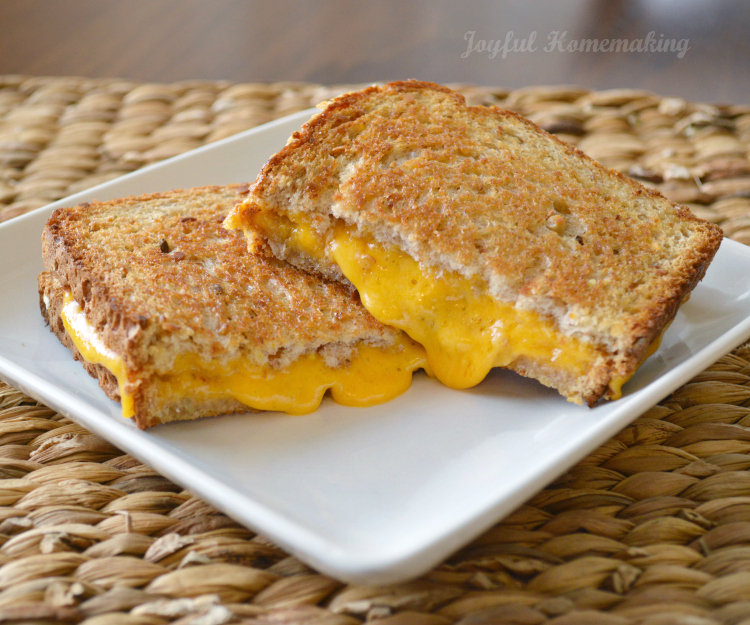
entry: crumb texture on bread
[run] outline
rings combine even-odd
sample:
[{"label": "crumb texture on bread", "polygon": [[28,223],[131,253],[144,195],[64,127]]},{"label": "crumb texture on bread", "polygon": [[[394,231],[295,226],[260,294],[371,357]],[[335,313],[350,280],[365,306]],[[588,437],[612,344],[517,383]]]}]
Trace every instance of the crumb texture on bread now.
[{"label": "crumb texture on bread", "polygon": [[[689,210],[603,166],[514,113],[493,107],[467,107],[462,96],[436,84],[407,81],[369,88],[333,99],[264,166],[245,202],[230,215],[230,224],[248,229],[257,226],[258,214],[272,212],[292,221],[302,218],[322,241],[330,241],[337,223],[345,222],[362,238],[397,247],[431,270],[453,272],[469,279],[481,278],[494,298],[554,319],[561,332],[599,346],[609,359],[608,372],[598,371],[583,394],[587,402],[607,391],[607,380],[630,376],[653,340],[672,319],[683,299],[702,277],[722,239],[720,228],[693,217]],[[329,256],[310,258],[264,228],[265,244],[278,256],[346,283],[342,272]]]}]

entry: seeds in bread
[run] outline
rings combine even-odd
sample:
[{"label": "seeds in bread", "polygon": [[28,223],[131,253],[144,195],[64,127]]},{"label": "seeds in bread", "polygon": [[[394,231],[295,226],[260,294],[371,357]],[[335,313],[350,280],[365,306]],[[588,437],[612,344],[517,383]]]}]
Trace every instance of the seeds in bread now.
[{"label": "seeds in bread", "polygon": [[[65,291],[78,303],[104,345],[122,359],[126,373],[125,392],[133,397],[136,424],[142,428],[169,421],[248,410],[230,392],[198,398],[188,393],[166,393],[164,388],[176,362],[188,358],[220,370],[240,360],[279,371],[308,354],[320,354],[329,368],[343,368],[362,345],[396,349],[402,334],[379,323],[362,307],[352,287],[318,279],[277,260],[249,254],[244,237],[221,226],[229,210],[247,193],[247,184],[172,191],[56,210],[43,232],[44,271],[39,280],[42,313],[56,335],[82,359],[63,325],[61,315]],[[84,363],[85,368],[97,379],[110,398],[121,399],[116,378],[101,365]]]},{"label": "seeds in bread", "polygon": [[[498,302],[532,314],[554,327],[561,337],[570,337],[597,352],[584,372],[565,372],[553,363],[522,354],[505,365],[556,388],[569,399],[593,405],[598,399],[616,397],[620,383],[631,376],[694,286],[702,278],[722,239],[720,228],[693,217],[689,210],[601,165],[516,114],[493,107],[467,107],[463,97],[440,85],[408,80],[346,94],[330,102],[263,167],[246,200],[228,218],[227,225],[244,229],[255,246],[264,247],[306,270],[347,283],[345,275],[329,249],[338,229],[345,227],[350,236],[407,254],[428,276],[455,275],[472,282]],[[317,243],[305,249],[288,234],[298,232],[300,223]],[[368,293],[360,293],[367,306]]]}]

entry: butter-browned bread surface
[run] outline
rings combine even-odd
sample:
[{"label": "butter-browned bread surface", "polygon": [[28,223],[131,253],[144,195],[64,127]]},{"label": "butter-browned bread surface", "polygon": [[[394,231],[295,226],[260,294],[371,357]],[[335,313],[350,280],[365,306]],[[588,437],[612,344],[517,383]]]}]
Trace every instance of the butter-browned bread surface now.
[{"label": "butter-browned bread surface", "polygon": [[[355,286],[368,309],[383,322],[405,329],[417,340],[438,345],[426,350],[433,363],[438,359],[460,361],[471,369],[473,356],[489,341],[497,351],[485,354],[478,372],[453,385],[454,374],[436,375],[456,387],[480,380],[491,361],[542,381],[573,401],[593,404],[602,398],[617,398],[621,385],[632,376],[704,273],[723,239],[720,229],[617,172],[609,170],[517,114],[495,107],[467,106],[462,96],[440,85],[407,80],[345,94],[329,102],[266,163],[244,201],[230,215],[227,226],[245,230],[255,248],[263,248],[305,270]],[[435,299],[420,314],[409,301],[394,304],[394,297],[409,286],[393,283],[388,304],[372,273],[397,278],[401,270],[388,273],[381,266],[398,258],[399,267],[419,266],[420,276],[452,294],[469,289],[452,313]],[[455,318],[472,319],[477,300],[500,311],[484,317],[484,326],[475,333],[477,349],[460,350],[461,337],[451,346],[439,334],[457,333]],[[543,333],[549,345],[523,346]],[[395,304],[399,313],[382,312]]]}]

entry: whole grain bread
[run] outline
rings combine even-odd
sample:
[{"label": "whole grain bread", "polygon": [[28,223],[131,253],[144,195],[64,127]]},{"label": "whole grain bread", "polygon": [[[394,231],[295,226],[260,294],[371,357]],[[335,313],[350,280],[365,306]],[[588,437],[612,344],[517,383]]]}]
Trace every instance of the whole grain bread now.
[{"label": "whole grain bread", "polygon": [[[554,321],[560,332],[594,345],[602,354],[587,376],[571,376],[542,363],[521,359],[509,367],[559,389],[564,396],[591,404],[610,394],[609,381],[629,377],[639,365],[650,344],[671,321],[678,308],[703,275],[723,239],[719,228],[695,217],[687,210],[615,171],[609,170],[519,115],[494,107],[469,107],[462,96],[440,85],[406,80],[347,94],[328,102],[262,169],[244,202],[235,209],[226,223],[252,231],[261,212],[305,218],[321,241],[330,240],[335,225],[342,221],[356,228],[356,234],[396,246],[434,272],[451,271],[469,278],[481,278],[491,296]],[[290,246],[274,229],[263,229],[252,243],[307,270],[346,283],[344,276],[329,256],[314,257]]]},{"label": "whole grain bread", "polygon": [[[123,358],[129,380],[126,391],[134,396],[136,424],[142,428],[169,421],[248,410],[244,405],[228,396],[199,403],[189,396],[168,398],[159,393],[159,378],[169,373],[179,355],[192,354],[206,362],[221,364],[240,357],[260,365],[279,368],[307,353],[320,352],[331,367],[343,364],[360,342],[385,346],[393,344],[398,332],[379,323],[363,308],[353,288],[307,275],[283,262],[250,254],[243,236],[224,229],[222,223],[229,210],[247,194],[247,184],[179,190],[59,209],[52,214],[42,236],[45,271],[39,276],[40,304],[43,316],[59,339],[82,361],[60,318],[64,292],[70,293],[107,347]],[[84,366],[112,399],[120,400],[116,378],[102,366],[84,362]]]}]

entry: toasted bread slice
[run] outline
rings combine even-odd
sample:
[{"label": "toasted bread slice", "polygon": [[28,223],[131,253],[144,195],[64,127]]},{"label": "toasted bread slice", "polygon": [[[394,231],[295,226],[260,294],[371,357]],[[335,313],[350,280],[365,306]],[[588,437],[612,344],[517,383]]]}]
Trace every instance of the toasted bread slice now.
[{"label": "toasted bread slice", "polygon": [[573,401],[592,405],[602,398],[618,398],[621,386],[635,372],[707,268],[723,238],[719,228],[694,217],[689,210],[599,164],[517,114],[492,107],[469,107],[461,95],[435,84],[407,80],[343,95],[327,104],[263,167],[246,200],[229,215],[227,227],[244,229],[251,243],[318,275],[355,284],[366,307],[382,322],[403,329],[425,346],[435,376],[453,387],[468,387],[482,380],[492,366],[503,366],[539,380]]},{"label": "toasted bread slice", "polygon": [[421,348],[398,331],[379,323],[363,308],[353,288],[308,275],[280,261],[250,254],[242,234],[225,230],[221,224],[232,206],[244,197],[248,185],[188,189],[55,210],[43,233],[44,272],[39,277],[41,311],[51,328],[113,400],[122,400],[123,412],[143,428],[170,421],[242,411],[249,407],[300,413],[316,408],[328,387],[337,401],[351,405],[367,405],[388,399],[408,388],[412,372],[424,359]]}]

